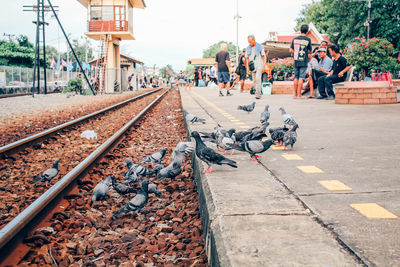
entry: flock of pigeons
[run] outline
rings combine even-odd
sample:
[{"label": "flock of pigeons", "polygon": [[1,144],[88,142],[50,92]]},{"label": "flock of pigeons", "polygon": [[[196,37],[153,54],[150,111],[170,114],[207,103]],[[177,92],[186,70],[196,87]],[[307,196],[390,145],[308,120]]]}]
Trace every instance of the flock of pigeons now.
[{"label": "flock of pigeons", "polygon": [[[269,105],[267,105],[261,114],[260,119],[261,125],[257,126],[245,131],[238,131],[232,128],[228,130],[219,125],[214,128],[214,132],[209,133],[203,132],[198,132],[194,131],[191,136],[195,139],[196,145],[196,154],[198,158],[205,162],[208,166],[203,173],[212,172],[212,165],[228,165],[232,167],[237,168],[236,162],[225,157],[226,151],[229,150],[236,150],[248,153],[254,161],[261,156],[257,155],[265,152],[273,145],[284,146],[285,151],[290,146],[292,150],[297,140],[297,130],[299,126],[291,115],[286,113],[283,107],[280,108],[283,123],[283,127],[273,128],[269,128],[270,139],[268,139],[267,128],[270,124],[268,121],[270,117]],[[205,123],[205,119],[201,119],[194,115],[184,111],[186,119],[192,123],[197,122]],[[250,105],[238,106],[238,109],[249,113],[253,111],[255,107],[255,101]],[[216,144],[218,151],[223,151],[223,156],[206,145],[204,142],[212,142]]]},{"label": "flock of pigeons", "polygon": [[[184,166],[185,156],[195,151],[198,158],[205,162],[209,166],[203,172],[212,172],[212,165],[228,165],[237,169],[237,163],[234,161],[225,157],[226,151],[232,151],[236,150],[249,153],[252,159],[256,160],[260,154],[268,150],[273,145],[285,146],[285,150],[289,145],[293,150],[293,146],[297,140],[297,132],[298,125],[290,114],[287,114],[283,107],[280,108],[283,123],[283,127],[273,128],[269,128],[270,139],[268,139],[267,128],[270,124],[268,121],[270,117],[269,105],[266,105],[265,109],[261,114],[260,119],[261,125],[257,126],[245,131],[237,131],[233,128],[228,130],[219,125],[214,128],[214,132],[209,133],[193,131],[191,135],[195,139],[195,144],[192,142],[179,142],[172,153],[172,159],[169,165],[165,166],[161,164],[162,160],[168,149],[165,148],[142,159],[136,164],[129,158],[125,159],[125,163],[127,170],[124,175],[124,180],[119,183],[114,175],[109,175],[95,186],[90,205],[106,197],[111,186],[121,197],[130,194],[135,194],[135,196],[119,210],[114,213],[113,218],[121,214],[133,211],[139,213],[142,209],[147,204],[150,192],[160,197],[161,193],[158,189],[156,184],[150,182],[149,177],[152,176],[159,180],[167,178],[173,179],[181,173]],[[31,183],[41,182],[46,184],[59,174],[58,165],[60,160],[56,159],[52,167],[48,169],[33,179]],[[192,123],[198,122],[203,124],[207,121],[198,117],[183,110],[186,120]],[[243,110],[249,113],[253,111],[255,107],[254,101],[251,105],[239,106],[238,109]],[[204,142],[212,142],[216,144],[218,151],[223,151],[223,155],[208,147]],[[143,166],[144,163],[153,165],[151,170]],[[141,185],[138,191],[136,184]]]}]

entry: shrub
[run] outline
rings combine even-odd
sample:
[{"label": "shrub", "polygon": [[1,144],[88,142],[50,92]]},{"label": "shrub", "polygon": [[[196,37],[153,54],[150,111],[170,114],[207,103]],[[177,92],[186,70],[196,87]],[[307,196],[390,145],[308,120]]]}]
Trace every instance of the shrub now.
[{"label": "shrub", "polygon": [[389,72],[387,71],[394,72],[400,69],[400,65],[396,64],[396,60],[393,56],[395,51],[393,46],[390,42],[385,39],[374,38],[367,40],[364,37],[360,38],[356,37],[354,41],[344,50],[344,54],[352,65],[361,72],[363,76],[370,76],[372,72],[378,71]]},{"label": "shrub", "polygon": [[272,63],[271,66],[275,72],[293,73],[294,69],[294,62],[292,57],[287,57],[289,58],[279,59],[272,59]]},{"label": "shrub", "polygon": [[79,78],[71,79],[68,82],[67,92],[71,92],[75,91],[77,93],[82,91],[82,79],[78,77]]}]

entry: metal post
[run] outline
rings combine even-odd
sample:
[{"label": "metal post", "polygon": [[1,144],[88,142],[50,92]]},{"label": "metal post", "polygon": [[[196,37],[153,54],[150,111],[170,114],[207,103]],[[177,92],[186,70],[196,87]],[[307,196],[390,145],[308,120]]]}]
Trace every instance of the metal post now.
[{"label": "metal post", "polygon": [[85,79],[91,90],[93,95],[95,95],[95,93],[93,89],[91,84],[90,83],[85,72],[84,72],[80,62],[69,40],[62,26],[57,14],[56,13],[54,9],[52,4],[51,4],[50,0],[47,0],[50,6],[57,21],[64,35],[67,40],[69,46],[74,56],[74,57],[78,64],[81,69],[81,71],[83,74]]},{"label": "metal post", "polygon": [[239,31],[239,19],[241,18],[239,14],[239,0],[236,0],[236,16],[234,17],[236,20],[236,64],[238,67],[239,63]]},{"label": "metal post", "polygon": [[371,0],[369,0],[368,5],[368,11],[367,26],[368,24],[367,29],[367,40],[371,39],[370,38],[370,26],[371,20],[370,16],[371,8]]},{"label": "metal post", "polygon": [[45,25],[46,27],[44,11],[45,11],[45,6],[44,1],[46,0],[41,0],[42,4],[42,21],[43,45],[43,52],[44,62],[43,66],[44,74],[44,94],[47,94],[47,82],[46,65],[46,55],[45,38]]}]

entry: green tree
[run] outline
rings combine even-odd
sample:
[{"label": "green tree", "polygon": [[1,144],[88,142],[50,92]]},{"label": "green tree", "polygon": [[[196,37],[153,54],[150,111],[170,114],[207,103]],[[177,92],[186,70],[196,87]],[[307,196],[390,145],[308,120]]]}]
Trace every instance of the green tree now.
[{"label": "green tree", "polygon": [[220,41],[220,42],[214,44],[205,50],[203,50],[203,58],[215,58],[216,54],[221,50],[221,45],[222,43],[226,43],[227,45],[227,51],[229,52],[230,56],[232,56],[236,55],[236,45],[235,45],[231,42]]},{"label": "green tree", "polygon": [[[87,49],[88,57],[88,61],[90,61],[94,59],[94,56],[93,49],[88,42],[87,46],[86,43],[80,43],[78,39],[74,39],[71,44],[80,62],[85,62],[86,60],[86,47]],[[72,51],[69,49],[68,48],[69,58],[69,59],[75,61],[75,60],[73,57]],[[67,54],[65,53],[64,52],[61,56],[65,59],[67,58]]]},{"label": "green tree", "polygon": [[173,69],[171,65],[169,63],[168,65],[162,68],[161,68],[160,72],[161,72],[163,78],[166,78],[167,76],[167,74],[170,78],[172,74],[173,76]]},{"label": "green tree", "polygon": [[[328,0],[315,1],[305,6],[301,11],[297,21],[296,30],[298,30],[301,24],[313,22],[321,33],[325,33],[330,35],[331,41],[338,44],[342,47],[346,46],[350,42],[356,37],[362,37],[367,35],[367,27],[363,25],[367,19],[368,1],[360,1],[350,0],[346,1]],[[372,0],[371,12],[370,37],[375,37],[387,39],[390,42],[398,49],[400,49],[400,2],[391,0]]]},{"label": "green tree", "polygon": [[0,44],[0,65],[15,66],[28,67],[32,67],[33,65],[35,55],[33,47],[26,47],[12,41],[2,41]]}]

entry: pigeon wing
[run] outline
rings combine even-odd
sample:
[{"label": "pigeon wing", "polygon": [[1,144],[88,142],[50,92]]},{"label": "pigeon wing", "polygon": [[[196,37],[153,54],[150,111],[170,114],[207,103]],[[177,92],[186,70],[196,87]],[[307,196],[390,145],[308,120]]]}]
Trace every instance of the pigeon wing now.
[{"label": "pigeon wing", "polygon": [[246,149],[248,152],[255,153],[259,153],[263,151],[264,149],[264,147],[261,141],[250,141],[246,142]]}]

